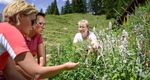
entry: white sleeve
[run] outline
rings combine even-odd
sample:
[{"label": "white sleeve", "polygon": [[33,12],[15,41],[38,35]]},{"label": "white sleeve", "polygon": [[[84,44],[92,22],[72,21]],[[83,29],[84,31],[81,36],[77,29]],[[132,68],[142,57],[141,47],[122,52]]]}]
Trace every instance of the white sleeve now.
[{"label": "white sleeve", "polygon": [[78,38],[77,40],[78,37],[77,34],[76,34],[73,40],[73,43],[77,43],[78,42]]},{"label": "white sleeve", "polygon": [[80,41],[83,41],[81,33],[77,33],[74,38],[73,43],[76,43]]},{"label": "white sleeve", "polygon": [[89,37],[91,41],[97,41],[96,35],[92,32],[91,33]]},{"label": "white sleeve", "polygon": [[92,31],[90,36],[92,47],[96,49],[97,48],[98,49],[100,45],[98,41],[97,42],[97,37],[96,36]]}]

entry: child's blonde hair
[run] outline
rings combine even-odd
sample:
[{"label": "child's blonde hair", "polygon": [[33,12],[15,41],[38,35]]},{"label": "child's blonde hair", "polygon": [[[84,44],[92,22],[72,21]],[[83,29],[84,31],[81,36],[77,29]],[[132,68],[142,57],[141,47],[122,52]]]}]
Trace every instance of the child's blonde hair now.
[{"label": "child's blonde hair", "polygon": [[85,23],[87,26],[88,28],[89,24],[87,20],[82,20],[78,22],[78,26],[82,25],[81,24],[81,23]]}]

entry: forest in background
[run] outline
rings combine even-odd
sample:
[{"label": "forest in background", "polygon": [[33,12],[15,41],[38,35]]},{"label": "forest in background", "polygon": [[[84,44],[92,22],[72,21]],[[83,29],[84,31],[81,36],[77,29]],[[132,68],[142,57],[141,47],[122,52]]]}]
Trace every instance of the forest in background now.
[{"label": "forest in background", "polygon": [[57,0],[55,0],[51,3],[50,7],[49,5],[46,11],[47,14],[57,15],[61,15],[75,13],[90,13],[94,15],[101,15],[105,14],[107,19],[114,18],[118,18],[116,17],[122,15],[122,11],[123,13],[127,7],[133,0],[66,0],[66,3],[65,1],[63,8],[62,6],[61,12],[58,11],[57,2]]}]

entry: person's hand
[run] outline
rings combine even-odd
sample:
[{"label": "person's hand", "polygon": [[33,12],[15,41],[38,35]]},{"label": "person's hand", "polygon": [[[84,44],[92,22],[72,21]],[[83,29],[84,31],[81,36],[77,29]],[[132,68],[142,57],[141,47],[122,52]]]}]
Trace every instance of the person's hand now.
[{"label": "person's hand", "polygon": [[64,64],[66,70],[76,69],[75,68],[79,65],[79,61],[78,63],[68,62]]},{"label": "person's hand", "polygon": [[[40,60],[39,66],[44,66],[43,59],[45,58],[41,57],[39,58]],[[34,79],[32,80],[39,80],[40,75],[35,75]],[[41,78],[40,80],[42,80]]]},{"label": "person's hand", "polygon": [[42,66],[44,65],[43,60],[45,59],[42,57],[40,57],[40,61],[39,65]]},{"label": "person's hand", "polygon": [[92,48],[97,49],[100,47],[98,42],[96,41],[92,41],[91,44]]}]

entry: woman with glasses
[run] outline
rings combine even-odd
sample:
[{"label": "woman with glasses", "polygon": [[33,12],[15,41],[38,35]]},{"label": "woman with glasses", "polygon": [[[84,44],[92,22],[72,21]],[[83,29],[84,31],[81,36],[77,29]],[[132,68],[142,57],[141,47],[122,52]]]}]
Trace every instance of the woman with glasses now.
[{"label": "woman with glasses", "polygon": [[36,16],[36,22],[32,29],[33,30],[30,30],[29,34],[25,36],[25,38],[27,45],[31,52],[34,57],[36,56],[39,64],[42,66],[45,65],[45,52],[43,40],[42,34],[44,29],[45,29],[45,14],[43,13],[38,13]]},{"label": "woman with glasses", "polygon": [[[18,73],[17,72],[14,67],[15,66],[12,60],[13,58],[16,63],[16,64],[20,66],[25,72],[33,78],[37,77],[38,78],[46,78],[55,76],[57,74],[62,71],[67,70],[74,69],[80,63],[74,63],[70,62],[55,66],[45,67],[38,65],[34,59],[30,51],[27,46],[24,38],[23,35],[28,35],[30,30],[32,30],[33,26],[35,23],[37,10],[29,4],[22,0],[13,0],[15,1],[11,3],[6,6],[4,10],[4,13],[8,13],[9,19],[9,23],[5,22],[4,23],[0,23],[0,71],[3,71],[6,70],[6,73],[11,74],[8,76],[7,74],[6,78],[10,80],[25,80],[25,78],[23,78],[23,76]],[[13,74],[11,70],[15,71],[13,72]],[[0,72],[2,73],[4,72]]]},{"label": "woman with glasses", "polygon": [[[37,57],[37,61],[40,66],[44,66],[45,64],[46,59],[45,58],[45,52],[43,40],[42,34],[44,29],[45,29],[45,14],[43,13],[38,13],[36,16],[36,21],[33,27],[32,26],[32,30],[30,30],[29,34],[24,36],[26,43],[29,49],[33,56],[33,57]],[[28,79],[30,79],[30,76],[22,69],[18,66],[17,65],[17,69]]]}]

